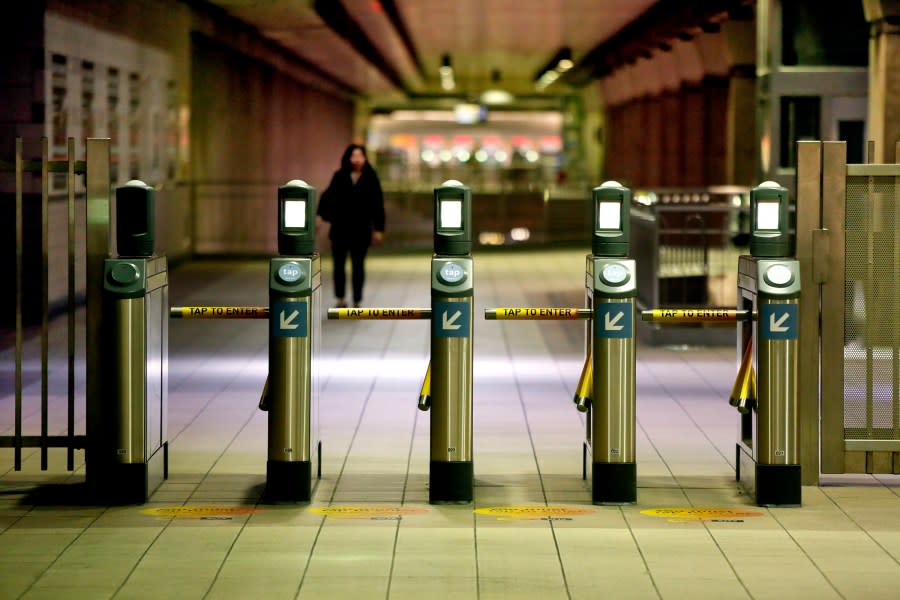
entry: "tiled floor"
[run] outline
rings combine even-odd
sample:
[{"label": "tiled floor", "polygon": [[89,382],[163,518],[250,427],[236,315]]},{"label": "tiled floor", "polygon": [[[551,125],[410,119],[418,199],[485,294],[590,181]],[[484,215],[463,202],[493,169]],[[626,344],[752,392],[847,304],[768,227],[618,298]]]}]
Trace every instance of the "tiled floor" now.
[{"label": "tiled floor", "polygon": [[[32,505],[30,492],[36,484],[79,482],[84,472],[66,473],[60,451],[51,453],[51,471],[41,474],[37,454],[28,453],[24,472],[13,472],[10,450],[0,452],[0,598],[254,598],[413,598],[760,598],[900,598],[900,485],[895,478],[855,477],[820,488],[804,488],[802,508],[756,508],[737,490],[733,467],[736,415],[726,401],[735,369],[735,348],[638,348],[638,504],[631,506],[593,506],[581,473],[582,417],[570,402],[582,363],[582,325],[570,322],[492,322],[480,320],[483,307],[581,305],[583,294],[583,251],[476,253],[475,390],[475,502],[468,506],[432,506],[427,503],[429,419],[415,407],[428,353],[428,325],[413,321],[324,322],[322,364],[325,382],[321,404],[323,475],[309,507],[259,504],[265,477],[267,420],[256,406],[266,372],[266,325],[257,321],[172,321],[171,331],[169,434],[170,476],[146,507]],[[249,263],[193,263],[172,271],[172,304],[267,305],[265,261]],[[429,306],[429,258],[420,255],[370,258],[366,303],[371,306]],[[654,516],[643,511],[662,508],[714,508],[748,512],[700,520]],[[0,402],[3,435],[12,433],[9,389]],[[172,517],[173,508],[195,509]]]}]

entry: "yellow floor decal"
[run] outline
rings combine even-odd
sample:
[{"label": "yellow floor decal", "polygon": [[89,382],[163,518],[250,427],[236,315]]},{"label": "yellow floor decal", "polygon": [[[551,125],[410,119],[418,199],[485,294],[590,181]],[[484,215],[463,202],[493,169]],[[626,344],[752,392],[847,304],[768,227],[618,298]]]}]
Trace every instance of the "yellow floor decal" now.
[{"label": "yellow floor decal", "polygon": [[422,514],[428,512],[427,508],[415,507],[409,507],[385,505],[337,505],[339,506],[317,507],[308,508],[308,512],[332,517],[349,518],[395,519],[405,515]]},{"label": "yellow floor decal", "polygon": [[251,506],[200,505],[189,505],[187,506],[178,506],[158,507],[141,509],[141,513],[154,516],[162,517],[185,518],[227,519],[232,517],[253,514],[262,510]]},{"label": "yellow floor decal", "polygon": [[731,508],[684,507],[680,508],[659,508],[642,510],[640,514],[665,518],[670,522],[698,522],[702,521],[725,522],[743,522],[743,518],[763,516],[763,512],[740,508]]},{"label": "yellow floor decal", "polygon": [[479,508],[474,511],[477,514],[496,516],[499,520],[526,519],[553,519],[590,514],[594,512],[594,509],[583,507],[553,506],[529,505],[519,505],[517,506],[504,506]]}]

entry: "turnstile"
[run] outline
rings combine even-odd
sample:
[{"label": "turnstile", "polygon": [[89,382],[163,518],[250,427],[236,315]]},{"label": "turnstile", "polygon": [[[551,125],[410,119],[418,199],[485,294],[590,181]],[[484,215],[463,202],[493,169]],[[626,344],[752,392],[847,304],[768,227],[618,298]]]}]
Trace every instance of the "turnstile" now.
[{"label": "turnstile", "polygon": [[434,227],[435,253],[431,263],[431,330],[430,343],[431,361],[426,375],[430,381],[430,418],[431,426],[429,499],[431,503],[470,503],[474,496],[473,427],[473,359],[472,348],[473,326],[474,262],[471,255],[471,191],[458,182],[452,181],[435,190],[435,214]]},{"label": "turnstile", "polygon": [[739,307],[750,311],[757,318],[740,324],[737,350],[746,349],[757,374],[755,399],[739,415],[739,434],[736,446],[736,477],[760,505],[799,505],[801,501],[801,472],[799,452],[798,387],[798,344],[800,280],[799,262],[793,258],[789,226],[788,191],[774,182],[766,181],[751,192],[751,223],[750,256],[740,256],[738,280]]},{"label": "turnstile", "polygon": [[109,366],[102,384],[102,415],[92,416],[93,422],[101,423],[98,440],[91,440],[86,461],[87,481],[103,497],[116,502],[145,503],[167,476],[168,460],[167,425],[168,373],[168,286],[166,257],[154,255],[153,188],[134,179],[116,190],[117,238],[118,257],[104,260],[102,361]]},{"label": "turnstile", "polygon": [[431,357],[419,396],[418,409],[430,412],[431,433],[429,471],[429,502],[433,504],[472,502],[474,496],[472,340],[473,331],[474,262],[471,256],[471,190],[458,181],[449,180],[434,190],[434,253],[431,263],[431,308],[337,308],[328,310],[328,318],[340,320],[381,319],[431,319],[430,346]]},{"label": "turnstile", "polygon": [[800,279],[800,264],[792,255],[789,221],[788,190],[768,180],[751,191],[750,255],[740,256],[738,267],[738,305],[736,309],[657,309],[644,312],[643,319],[665,323],[713,321],[738,323],[737,354],[740,366],[728,401],[738,409],[738,441],[736,445],[736,479],[758,505],[775,505],[788,506],[801,504],[801,479],[798,406],[798,346]]},{"label": "turnstile", "polygon": [[801,501],[801,472],[799,454],[798,405],[798,309],[800,286],[799,264],[796,260],[770,259],[742,255],[739,267],[739,300],[745,308],[758,316],[755,320],[740,322],[738,338],[741,347],[748,348],[757,376],[755,401],[739,414],[739,435],[736,447],[736,477],[759,505],[799,505]]},{"label": "turnstile", "polygon": [[587,305],[593,308],[590,351],[592,370],[592,391],[586,423],[586,443],[590,451],[591,461],[592,501],[596,504],[618,504],[635,502],[637,498],[636,464],[635,331],[635,266],[633,260],[588,256],[586,263],[586,287]]},{"label": "turnstile", "polygon": [[269,259],[269,306],[184,306],[171,308],[170,317],[180,319],[266,319],[269,324],[268,374],[258,406],[268,413],[266,481],[264,501],[276,503],[294,503],[310,501],[315,481],[321,478],[321,446],[318,417],[321,382],[318,359],[321,336],[321,263],[319,254],[315,252],[315,189],[301,180],[293,180],[278,189],[278,249],[281,256]]},{"label": "turnstile", "polygon": [[484,318],[494,320],[590,320],[586,337],[586,358],[574,397],[578,410],[587,414],[582,452],[582,469],[585,480],[591,474],[591,497],[594,504],[620,504],[636,502],[635,415],[635,321],[636,271],[634,261],[626,258],[629,250],[629,216],[631,191],[614,181],[608,181],[592,191],[593,216],[591,252],[586,258],[586,308],[509,308],[487,309]]},{"label": "turnstile", "polygon": [[280,256],[269,260],[269,376],[260,406],[268,411],[268,437],[265,499],[270,502],[305,502],[311,499],[313,481],[321,476],[321,443],[319,439],[318,412],[320,383],[317,357],[322,323],[319,318],[321,290],[321,260],[314,250],[315,236],[315,189],[300,180],[293,180],[279,188],[279,224],[278,245]]}]

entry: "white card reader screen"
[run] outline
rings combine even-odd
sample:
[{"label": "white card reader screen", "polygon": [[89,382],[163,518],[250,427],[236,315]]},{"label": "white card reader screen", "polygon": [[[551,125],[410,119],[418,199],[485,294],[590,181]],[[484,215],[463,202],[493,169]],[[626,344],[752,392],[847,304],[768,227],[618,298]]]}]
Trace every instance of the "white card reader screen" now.
[{"label": "white card reader screen", "polygon": [[304,228],[307,226],[306,221],[306,200],[285,200],[284,205],[284,228]]},{"label": "white card reader screen", "polygon": [[775,201],[773,202],[768,201],[757,203],[757,217],[756,230],[779,230],[779,202]]},{"label": "white card reader screen", "polygon": [[615,202],[602,201],[598,203],[597,218],[597,228],[605,230],[621,230],[621,203]]},{"label": "white card reader screen", "polygon": [[440,203],[440,228],[462,229],[462,200],[442,200]]}]

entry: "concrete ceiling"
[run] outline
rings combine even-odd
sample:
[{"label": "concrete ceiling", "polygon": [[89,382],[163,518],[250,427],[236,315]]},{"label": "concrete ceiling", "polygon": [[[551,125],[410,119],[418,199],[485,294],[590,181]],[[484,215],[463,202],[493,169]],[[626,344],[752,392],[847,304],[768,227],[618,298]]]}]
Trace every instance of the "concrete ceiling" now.
[{"label": "concrete ceiling", "polygon": [[[448,96],[474,98],[486,89],[500,87],[519,97],[559,94],[570,84],[582,85],[615,69],[616,61],[633,63],[635,58],[667,45],[665,40],[713,27],[733,10],[753,4],[750,0],[490,0],[209,0],[214,4],[330,75],[345,87],[381,102]],[[534,77],[562,47],[569,48],[577,67],[567,77],[539,92],[534,87]],[[449,55],[457,88],[449,93],[441,89],[439,71],[443,55]]]}]

